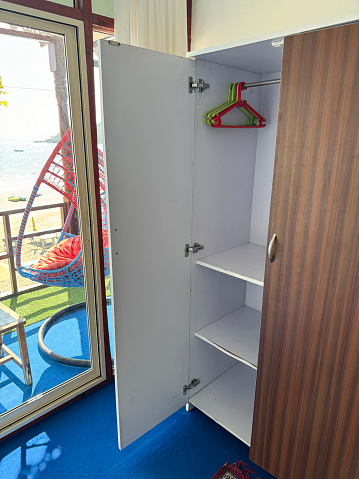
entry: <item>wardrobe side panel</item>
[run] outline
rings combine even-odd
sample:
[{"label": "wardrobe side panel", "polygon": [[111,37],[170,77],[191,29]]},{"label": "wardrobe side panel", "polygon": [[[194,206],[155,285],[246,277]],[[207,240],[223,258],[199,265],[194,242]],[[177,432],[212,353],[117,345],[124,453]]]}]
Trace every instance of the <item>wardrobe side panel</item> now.
[{"label": "wardrobe side panel", "polygon": [[[250,235],[250,242],[264,246],[267,244],[268,228],[272,187],[277,125],[278,119],[278,112],[280,84],[275,84],[258,87],[260,94],[260,112],[266,120],[266,127],[259,131],[257,143],[252,205]],[[262,75],[262,81],[280,78],[281,73],[279,72],[274,74]]]},{"label": "wardrobe side panel", "polygon": [[[193,241],[203,244],[205,249],[191,256],[191,268],[190,378],[200,378],[201,384],[192,390],[194,394],[236,363],[236,361],[194,336],[195,332],[244,305],[246,282],[203,267],[196,264],[197,259],[249,242],[254,172],[258,130],[254,129],[221,129],[213,128],[203,122],[203,113],[227,100],[229,83],[258,81],[262,76],[229,67],[196,60],[197,76],[210,84],[210,88],[202,93],[196,95],[193,192],[193,206],[192,237]],[[260,91],[254,88],[242,93],[244,98],[259,111]],[[244,121],[244,117],[237,110],[222,118],[229,123]]]},{"label": "wardrobe side panel", "polygon": [[[266,246],[267,242],[272,185],[275,151],[276,133],[277,129],[279,97],[280,84],[260,86],[260,112],[266,120],[266,127],[258,132],[252,204],[250,235],[250,242],[259,245]],[[245,304],[261,311],[262,305],[263,287],[251,283],[247,283]],[[262,81],[270,80],[280,78],[281,72],[273,74],[268,74],[262,75]]]}]

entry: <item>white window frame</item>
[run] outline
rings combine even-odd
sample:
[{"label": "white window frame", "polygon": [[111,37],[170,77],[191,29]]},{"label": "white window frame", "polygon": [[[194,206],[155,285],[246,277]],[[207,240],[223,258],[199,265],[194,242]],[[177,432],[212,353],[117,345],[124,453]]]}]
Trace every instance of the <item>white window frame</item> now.
[{"label": "white window frame", "polygon": [[92,367],[71,379],[28,401],[0,415],[0,439],[101,383],[106,379],[105,352],[103,322],[102,272],[100,266],[100,250],[98,238],[98,222],[96,210],[96,193],[92,156],[89,101],[88,97],[85,40],[83,21],[33,9],[0,0],[0,21],[64,35],[67,58],[69,97],[73,147],[76,159],[78,211],[81,221],[81,230],[89,337]]}]

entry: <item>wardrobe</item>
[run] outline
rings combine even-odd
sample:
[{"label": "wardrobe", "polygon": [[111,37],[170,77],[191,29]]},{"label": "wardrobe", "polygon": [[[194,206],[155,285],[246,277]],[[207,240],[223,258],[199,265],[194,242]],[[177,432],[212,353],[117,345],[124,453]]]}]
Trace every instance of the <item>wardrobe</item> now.
[{"label": "wardrobe", "polygon": [[[117,409],[120,448],[125,447],[184,405],[196,407],[250,446],[250,459],[280,479],[359,477],[359,134],[359,24],[351,24],[285,37],[283,47],[274,48],[268,40],[186,59],[104,40],[100,44],[101,84],[108,201]],[[241,94],[266,120],[266,128],[212,128],[203,122],[203,113],[226,100],[230,82],[257,83],[281,77],[281,83],[248,88]],[[239,112],[228,113],[228,123],[238,121]]]}]

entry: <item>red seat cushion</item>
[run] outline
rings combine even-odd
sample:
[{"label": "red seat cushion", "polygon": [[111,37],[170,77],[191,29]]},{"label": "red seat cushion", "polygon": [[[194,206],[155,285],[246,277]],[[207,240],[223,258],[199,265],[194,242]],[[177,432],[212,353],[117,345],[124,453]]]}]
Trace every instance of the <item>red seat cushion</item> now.
[{"label": "red seat cushion", "polygon": [[[67,238],[52,247],[40,258],[38,262],[31,266],[32,268],[42,270],[55,270],[63,268],[70,264],[78,255],[81,250],[81,240],[79,235],[73,237]],[[104,247],[108,247],[108,234],[107,230],[103,230],[103,243]]]}]

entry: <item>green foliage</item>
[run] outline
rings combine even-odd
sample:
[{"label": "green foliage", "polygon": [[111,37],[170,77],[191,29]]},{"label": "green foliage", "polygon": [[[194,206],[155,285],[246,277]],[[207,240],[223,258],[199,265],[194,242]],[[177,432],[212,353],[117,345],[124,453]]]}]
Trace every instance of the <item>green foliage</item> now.
[{"label": "green foliage", "polygon": [[58,132],[58,134],[51,136],[48,139],[44,140],[35,140],[34,143],[52,143],[57,144],[59,142],[60,138],[60,134]]},{"label": "green foliage", "polygon": [[[2,79],[0,75],[0,95],[5,95],[8,93],[4,91],[3,90],[4,86],[3,88]],[[8,106],[8,102],[4,100],[1,100],[0,98],[0,106],[4,106],[6,107]]]},{"label": "green foliage", "polygon": [[44,140],[44,143],[55,143],[57,144],[60,140],[60,135],[58,132],[57,134],[49,137],[48,139]]}]

